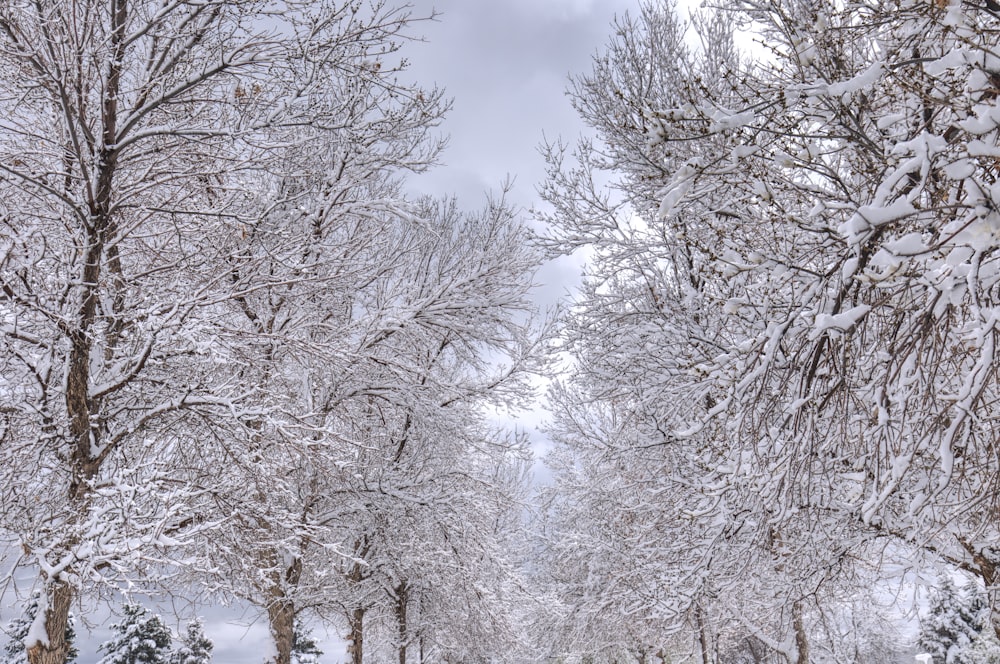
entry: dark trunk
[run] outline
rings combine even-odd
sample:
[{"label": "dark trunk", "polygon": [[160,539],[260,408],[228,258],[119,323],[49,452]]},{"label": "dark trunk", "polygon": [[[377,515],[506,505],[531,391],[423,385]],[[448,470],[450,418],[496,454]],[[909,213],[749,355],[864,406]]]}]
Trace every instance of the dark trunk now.
[{"label": "dark trunk", "polygon": [[285,597],[272,602],[268,609],[269,628],[277,653],[274,664],[290,664],[294,633],[294,620],[295,614],[293,602]]},{"label": "dark trunk", "polygon": [[395,589],[395,609],[397,621],[398,633],[398,660],[399,664],[406,664],[407,650],[407,607],[409,599],[409,589],[406,582],[402,581]]},{"label": "dark trunk", "polygon": [[[99,412],[99,401],[90,395],[91,354],[93,346],[92,331],[97,315],[98,294],[105,248],[109,238],[114,232],[110,211],[117,158],[117,122],[118,98],[124,53],[127,19],[127,0],[112,0],[110,13],[112,57],[108,65],[105,96],[102,103],[100,160],[97,166],[97,187],[88,201],[91,217],[87,226],[87,244],[80,280],[81,294],[76,319],[68,332],[69,354],[67,359],[65,404],[71,439],[69,501],[78,516],[85,518],[90,508],[91,482],[97,475],[108,451],[101,448],[100,429],[94,416]],[[60,578],[44,578],[48,593],[44,621],[48,643],[27,644],[28,664],[65,664],[70,646],[65,639],[71,605],[79,590]]]},{"label": "dark trunk", "polygon": [[361,608],[355,608],[349,616],[349,624],[350,630],[348,638],[349,642],[347,650],[351,658],[351,664],[363,664],[363,626],[365,613],[365,609]]},{"label": "dark trunk", "polygon": [[794,603],[792,607],[792,615],[797,655],[796,664],[809,664],[810,657],[808,639],[804,626],[802,601],[801,600]]},{"label": "dark trunk", "polygon": [[708,633],[708,629],[705,623],[702,610],[700,606],[695,606],[695,619],[699,637],[699,641],[702,659],[703,664],[712,664],[711,657],[710,636]]},{"label": "dark trunk", "polygon": [[[347,650],[351,658],[351,664],[363,664],[364,619],[367,608],[359,606],[352,609],[347,616],[349,625],[348,644]],[[356,587],[365,579],[364,568],[360,562],[354,562],[346,576],[352,585]],[[370,546],[365,536],[354,543],[354,552],[358,559],[363,559],[368,555]]]},{"label": "dark trunk", "polygon": [[27,646],[27,657],[29,664],[64,664],[67,658],[70,645],[65,638],[69,619],[70,607],[75,595],[75,589],[70,585],[64,582],[55,582],[50,587],[48,598],[48,607],[45,612],[45,625],[48,641],[48,645],[38,642]]}]

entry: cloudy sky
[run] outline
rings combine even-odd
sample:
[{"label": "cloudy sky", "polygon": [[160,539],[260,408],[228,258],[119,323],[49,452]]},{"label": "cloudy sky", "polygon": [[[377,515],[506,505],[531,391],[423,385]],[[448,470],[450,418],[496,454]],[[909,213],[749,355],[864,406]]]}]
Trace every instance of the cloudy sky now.
[{"label": "cloudy sky", "polygon": [[415,16],[436,9],[441,15],[435,23],[422,23],[417,29],[427,42],[411,46],[411,72],[421,81],[440,84],[454,100],[454,108],[443,127],[451,140],[442,166],[416,183],[435,193],[453,193],[475,205],[488,189],[497,189],[507,175],[517,178],[514,199],[528,208],[534,200],[535,186],[545,174],[537,148],[544,136],[574,138],[582,129],[564,93],[569,74],[589,71],[591,57],[606,43],[614,16],[638,6],[638,0],[414,0]]}]

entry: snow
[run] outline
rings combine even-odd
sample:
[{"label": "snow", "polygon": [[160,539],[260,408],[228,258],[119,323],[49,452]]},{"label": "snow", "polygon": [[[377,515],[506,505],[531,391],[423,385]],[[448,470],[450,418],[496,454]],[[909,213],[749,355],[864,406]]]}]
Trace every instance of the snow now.
[{"label": "snow", "polygon": [[885,68],[883,62],[879,61],[874,63],[867,69],[849,80],[828,85],[826,93],[832,96],[842,98],[853,94],[867,88],[871,87],[880,79],[884,72]]},{"label": "snow", "polygon": [[715,133],[727,131],[748,125],[754,122],[756,115],[753,111],[737,112],[719,110],[712,116],[709,128],[709,133]]},{"label": "snow", "polygon": [[861,236],[872,229],[901,219],[916,213],[916,209],[908,200],[898,200],[886,206],[872,205],[862,206],[848,221],[838,227],[838,232],[845,236],[852,244],[860,240]]},{"label": "snow", "polygon": [[731,152],[732,161],[735,162],[758,153],[760,151],[760,147],[755,145],[740,145],[733,148]]},{"label": "snow", "polygon": [[35,616],[30,626],[27,634],[24,640],[25,647],[30,648],[40,643],[44,646],[48,646],[49,642],[46,630],[46,615],[48,607],[48,595],[43,592],[38,595],[38,603]]},{"label": "snow", "polygon": [[881,117],[877,120],[876,125],[879,130],[884,130],[898,123],[903,122],[909,117],[907,113],[892,113]]},{"label": "snow", "polygon": [[857,257],[851,257],[845,261],[841,271],[841,277],[843,281],[847,281],[854,276],[857,271],[859,261]]},{"label": "snow", "polygon": [[[993,158],[1000,157],[1000,146],[993,142],[988,143],[981,140],[971,140],[966,145],[966,150],[970,156],[979,157],[984,157]],[[984,129],[984,133],[994,130],[1000,123],[991,120],[991,124]]]},{"label": "snow", "polygon": [[957,246],[951,250],[945,260],[948,265],[953,266],[957,266],[966,263],[971,260],[974,254],[974,250],[972,248],[964,246]]},{"label": "snow", "polygon": [[808,397],[804,397],[794,400],[784,411],[789,414],[794,413],[807,404],[812,400]]},{"label": "snow", "polygon": [[821,313],[816,315],[812,333],[810,337],[814,339],[825,333],[832,331],[844,332],[849,330],[853,327],[870,312],[871,308],[869,305],[859,305],[838,314],[825,314]]},{"label": "snow", "polygon": [[928,248],[924,241],[922,233],[911,233],[899,238],[885,243],[884,248],[896,256],[914,256],[926,252]]},{"label": "snow", "polygon": [[685,165],[679,170],[670,183],[660,194],[662,201],[659,208],[658,216],[661,220],[672,215],[677,205],[681,202],[693,183],[697,172],[693,166],[689,165]]},{"label": "snow", "polygon": [[945,166],[944,171],[947,178],[954,180],[963,180],[974,175],[975,171],[975,167],[971,160],[965,159],[961,159]]},{"label": "snow", "polygon": [[942,57],[932,61],[924,63],[923,67],[925,72],[933,76],[939,76],[945,73],[949,70],[964,66],[969,60],[967,49],[961,47],[955,48]]},{"label": "snow", "polygon": [[956,27],[965,26],[965,15],[962,7],[962,3],[952,0],[949,4],[948,8],[942,22],[945,25]]},{"label": "snow", "polygon": [[746,305],[746,301],[742,298],[730,298],[725,302],[723,309],[724,313],[730,314],[734,314],[738,312],[742,306]]}]

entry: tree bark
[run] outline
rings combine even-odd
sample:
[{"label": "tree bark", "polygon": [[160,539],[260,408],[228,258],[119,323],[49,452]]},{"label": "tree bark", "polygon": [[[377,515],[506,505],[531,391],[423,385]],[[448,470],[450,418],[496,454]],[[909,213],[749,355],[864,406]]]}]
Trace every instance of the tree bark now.
[{"label": "tree bark", "polygon": [[349,643],[347,650],[351,658],[351,664],[363,664],[363,627],[365,612],[365,608],[355,608],[349,616]]},{"label": "tree bark", "polygon": [[409,589],[407,584],[404,580],[395,588],[395,607],[398,631],[398,660],[399,664],[406,664],[407,652],[407,606],[409,599]]},{"label": "tree bark", "polygon": [[45,627],[48,641],[46,645],[39,641],[27,645],[27,657],[29,664],[64,664],[68,656],[68,652],[71,644],[67,643],[65,637],[69,619],[70,607],[76,593],[74,587],[64,581],[56,581],[49,586],[48,605],[45,611]]},{"label": "tree bark", "polygon": [[699,636],[699,641],[703,664],[712,664],[711,659],[710,637],[707,630],[705,623],[701,606],[695,606],[695,618]]},{"label": "tree bark", "polygon": [[[65,402],[72,442],[70,459],[71,475],[68,498],[77,516],[85,516],[89,508],[92,480],[97,476],[107,452],[100,447],[100,429],[95,427],[94,416],[100,409],[100,402],[90,394],[93,339],[91,333],[97,315],[98,293],[106,245],[115,230],[110,211],[117,161],[117,129],[118,99],[125,47],[125,32],[128,16],[128,0],[111,0],[110,7],[112,57],[108,64],[105,92],[101,110],[102,141],[97,171],[96,188],[89,197],[90,219],[87,233],[87,244],[79,287],[82,291],[75,322],[67,334],[70,346],[67,361]],[[70,647],[65,638],[71,605],[78,592],[77,588],[57,577],[44,579],[48,594],[44,620],[47,644],[40,641],[27,645],[28,664],[65,664]]]},{"label": "tree bark", "polygon": [[[349,642],[347,650],[351,658],[351,664],[363,664],[363,649],[364,619],[366,611],[364,607],[358,606],[348,613],[349,632],[348,637]],[[354,562],[346,576],[351,583],[356,586],[365,578],[364,569],[360,562]],[[359,559],[363,559],[368,553],[370,547],[366,536],[354,542],[354,552]]]},{"label": "tree bark", "polygon": [[285,597],[271,603],[268,608],[269,627],[277,653],[274,664],[290,664],[294,633],[294,603]]},{"label": "tree bark", "polygon": [[302,570],[302,562],[300,558],[295,558],[284,573],[283,585],[278,578],[274,578],[274,584],[272,588],[272,600],[268,606],[269,627],[277,653],[274,664],[291,664],[291,654],[294,640],[295,618],[296,613],[294,600],[289,597],[285,589],[289,587],[293,588],[297,586],[301,578]]},{"label": "tree bark", "polygon": [[808,639],[803,620],[803,613],[802,600],[798,600],[792,606],[792,619],[795,638],[797,658],[795,664],[809,664],[810,657]]}]

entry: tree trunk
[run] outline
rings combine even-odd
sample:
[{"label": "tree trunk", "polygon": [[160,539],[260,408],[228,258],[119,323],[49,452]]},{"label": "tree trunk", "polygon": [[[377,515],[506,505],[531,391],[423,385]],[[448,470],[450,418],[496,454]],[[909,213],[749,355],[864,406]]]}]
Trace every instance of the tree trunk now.
[{"label": "tree trunk", "polygon": [[703,664],[712,664],[710,641],[710,636],[708,633],[708,629],[705,623],[701,606],[695,606],[695,618],[699,636],[699,641]]},{"label": "tree trunk", "polygon": [[44,644],[39,641],[27,646],[27,657],[29,664],[65,664],[69,648],[71,644],[67,643],[65,637],[69,620],[70,607],[75,595],[75,589],[68,583],[61,581],[56,581],[50,585],[44,619],[48,644]]},{"label": "tree trunk", "polygon": [[[90,396],[92,338],[91,333],[97,314],[98,294],[104,250],[114,228],[110,215],[113,185],[117,162],[117,126],[118,98],[125,45],[128,5],[126,0],[111,0],[110,8],[112,55],[105,80],[106,88],[101,108],[102,144],[97,172],[97,187],[89,206],[91,215],[80,285],[82,291],[75,325],[69,332],[69,353],[67,361],[65,403],[72,443],[70,458],[71,474],[68,498],[77,515],[87,515],[92,490],[90,482],[95,478],[109,450],[100,448],[100,429],[94,426],[93,418],[100,408],[100,401]],[[44,623],[48,644],[37,641],[26,646],[28,664],[65,664],[70,646],[65,639],[71,605],[78,589],[57,577],[45,580],[47,595]]]},{"label": "tree trunk", "polygon": [[355,608],[349,617],[349,642],[347,650],[351,658],[351,664],[363,664],[363,627],[365,612],[365,608]]},{"label": "tree trunk", "polygon": [[301,558],[295,558],[284,572],[284,583],[280,582],[280,577],[273,578],[272,599],[268,606],[269,627],[277,653],[275,664],[290,664],[294,639],[295,619],[295,607],[294,600],[289,597],[285,588],[295,588],[300,581],[303,567]]},{"label": "tree trunk", "polygon": [[810,657],[808,640],[803,621],[802,601],[798,600],[792,606],[792,620],[795,639],[797,659],[795,664],[809,664]]},{"label": "tree trunk", "polygon": [[407,606],[409,599],[409,590],[406,582],[402,581],[395,589],[395,609],[397,621],[398,633],[398,660],[399,664],[406,664],[407,650]]},{"label": "tree trunk", "polygon": [[277,652],[274,664],[290,664],[294,633],[294,603],[286,598],[280,598],[272,602],[268,608],[269,629]]},{"label": "tree trunk", "polygon": [[[363,642],[364,620],[366,608],[359,606],[349,612],[347,617],[349,625],[348,644],[347,651],[351,657],[351,664],[363,664]],[[360,561],[368,555],[370,546],[366,535],[354,542],[354,554],[358,560],[353,563],[346,577],[353,586],[357,587],[365,577],[364,568]]]}]

